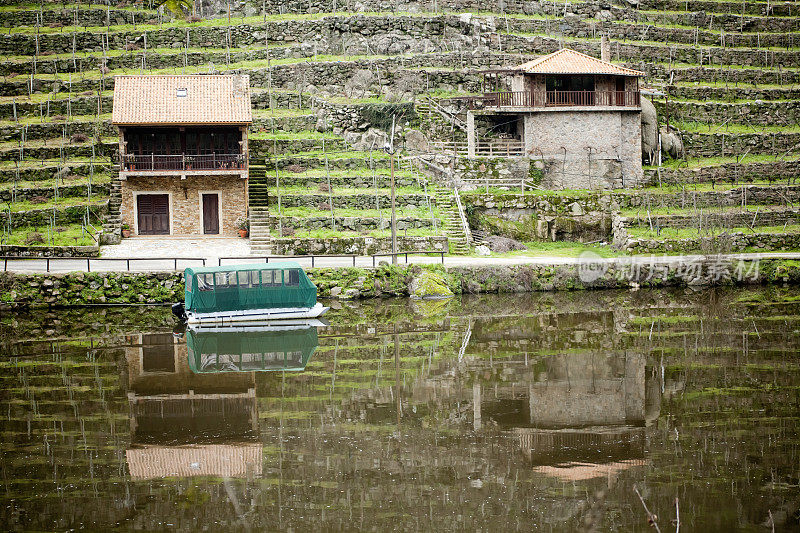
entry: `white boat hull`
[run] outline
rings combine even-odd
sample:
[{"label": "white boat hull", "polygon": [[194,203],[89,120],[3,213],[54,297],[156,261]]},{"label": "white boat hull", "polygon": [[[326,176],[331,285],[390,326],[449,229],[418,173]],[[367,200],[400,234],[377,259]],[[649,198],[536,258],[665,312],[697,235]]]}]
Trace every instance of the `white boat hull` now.
[{"label": "white boat hull", "polygon": [[272,308],[228,311],[209,313],[199,313],[191,311],[187,311],[187,325],[192,326],[199,326],[214,325],[218,326],[229,325],[245,326],[254,325],[275,321],[290,321],[319,318],[330,309],[317,302],[312,308]]}]

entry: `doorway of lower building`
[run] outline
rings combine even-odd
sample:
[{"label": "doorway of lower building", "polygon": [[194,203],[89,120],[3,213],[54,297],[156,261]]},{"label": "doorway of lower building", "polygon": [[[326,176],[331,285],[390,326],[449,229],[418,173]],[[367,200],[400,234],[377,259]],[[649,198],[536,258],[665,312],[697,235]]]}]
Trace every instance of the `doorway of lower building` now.
[{"label": "doorway of lower building", "polygon": [[137,213],[138,235],[169,235],[170,231],[169,214],[169,194],[140,194],[136,196],[137,206]]},{"label": "doorway of lower building", "polygon": [[219,213],[219,193],[201,193],[202,205],[202,212],[203,234],[220,234]]}]

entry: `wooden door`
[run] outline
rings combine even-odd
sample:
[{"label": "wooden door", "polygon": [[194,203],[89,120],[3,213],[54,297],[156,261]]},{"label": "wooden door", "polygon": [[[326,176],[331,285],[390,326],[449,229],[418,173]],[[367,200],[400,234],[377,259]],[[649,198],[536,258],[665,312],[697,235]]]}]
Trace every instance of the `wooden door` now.
[{"label": "wooden door", "polygon": [[142,194],[137,196],[138,234],[143,235],[168,235],[170,232],[169,215],[169,196],[166,194]]},{"label": "wooden door", "polygon": [[625,79],[622,77],[616,77],[616,106],[625,106]]},{"label": "wooden door", "polygon": [[204,234],[219,234],[219,198],[218,194],[215,193],[211,194],[202,194],[203,231]]}]

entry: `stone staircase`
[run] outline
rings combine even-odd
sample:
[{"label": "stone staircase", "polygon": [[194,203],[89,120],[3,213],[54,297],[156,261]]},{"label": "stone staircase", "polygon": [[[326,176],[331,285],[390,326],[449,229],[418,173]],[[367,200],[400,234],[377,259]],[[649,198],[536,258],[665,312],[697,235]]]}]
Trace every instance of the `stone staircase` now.
[{"label": "stone staircase", "polygon": [[250,230],[249,228],[250,250],[251,255],[269,255],[272,251],[272,237],[270,233],[269,224],[268,189],[266,174],[266,165],[262,163],[252,163],[249,168],[248,197]]},{"label": "stone staircase", "polygon": [[102,229],[102,234],[100,237],[100,244],[119,244],[121,240],[122,221],[120,212],[122,183],[119,176],[111,182],[110,189],[107,213],[104,219]]},{"label": "stone staircase", "polygon": [[436,202],[443,220],[445,233],[447,235],[450,246],[451,253],[462,255],[468,254],[470,250],[471,236],[469,229],[465,227],[459,207],[455,199],[455,191],[446,187],[436,186],[435,193]]},{"label": "stone staircase", "polygon": [[449,139],[454,138],[458,141],[466,141],[466,123],[458,117],[447,111],[443,108],[434,100],[428,97],[424,97],[417,100],[414,105],[416,113],[420,119],[422,131],[426,131],[428,134],[435,133],[431,138],[435,138],[439,137]]}]

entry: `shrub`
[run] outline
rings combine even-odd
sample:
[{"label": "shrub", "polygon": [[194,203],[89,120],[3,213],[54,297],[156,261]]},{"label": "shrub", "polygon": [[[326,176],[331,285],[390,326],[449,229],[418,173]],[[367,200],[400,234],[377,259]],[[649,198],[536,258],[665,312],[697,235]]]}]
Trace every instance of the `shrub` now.
[{"label": "shrub", "polygon": [[133,42],[126,43],[125,50],[130,51],[138,50],[141,48],[138,44]]},{"label": "shrub", "polygon": [[331,209],[331,205],[326,202],[322,202],[318,204],[317,208],[321,211],[330,211]]},{"label": "shrub", "polygon": [[67,120],[67,117],[63,115],[55,115],[51,117],[51,120],[57,122],[63,122]]},{"label": "shrub", "polygon": [[318,191],[323,192],[330,192],[331,189],[327,183],[320,183],[318,186]]},{"label": "shrub", "polygon": [[191,23],[197,23],[202,21],[204,19],[195,13],[187,18],[187,21]]},{"label": "shrub", "polygon": [[282,227],[281,236],[283,237],[287,237],[294,236],[295,232],[295,228],[294,228],[290,226],[284,226]]},{"label": "shrub", "polygon": [[33,196],[30,200],[30,203],[35,204],[40,204],[44,203],[48,201],[47,197],[39,195],[35,195],[37,196]]},{"label": "shrub", "polygon": [[304,167],[298,164],[292,164],[288,166],[287,165],[286,170],[293,173],[300,173],[304,171]]},{"label": "shrub", "polygon": [[83,143],[88,142],[89,138],[89,136],[85,134],[81,133],[74,133],[70,138],[70,142],[73,143]]},{"label": "shrub", "polygon": [[44,243],[44,239],[41,233],[35,232],[29,232],[26,236],[25,243],[30,245],[31,244]]}]

